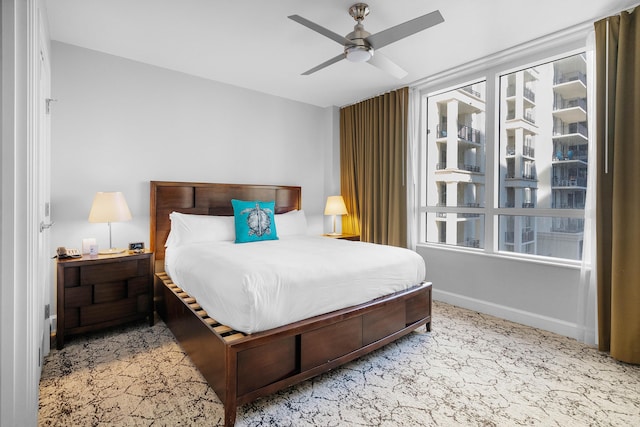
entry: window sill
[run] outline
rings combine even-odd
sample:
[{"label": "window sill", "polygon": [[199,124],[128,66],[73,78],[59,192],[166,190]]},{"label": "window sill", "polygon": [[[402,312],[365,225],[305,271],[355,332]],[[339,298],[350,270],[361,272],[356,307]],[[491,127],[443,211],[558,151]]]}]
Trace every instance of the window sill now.
[{"label": "window sill", "polygon": [[531,255],[502,252],[489,253],[482,249],[462,247],[428,243],[423,242],[416,245],[418,253],[420,248],[431,249],[453,252],[468,255],[474,255],[486,257],[496,258],[518,262],[530,263],[571,269],[580,270],[582,266],[582,262],[577,260],[564,260]]}]

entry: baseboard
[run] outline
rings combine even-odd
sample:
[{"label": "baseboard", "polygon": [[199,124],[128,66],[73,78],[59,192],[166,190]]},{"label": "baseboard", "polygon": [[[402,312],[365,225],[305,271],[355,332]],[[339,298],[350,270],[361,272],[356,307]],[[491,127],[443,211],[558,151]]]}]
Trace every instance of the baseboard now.
[{"label": "baseboard", "polygon": [[433,299],[457,306],[504,319],[525,325],[545,330],[576,339],[578,332],[578,328],[576,324],[534,313],[529,312],[498,304],[440,290],[433,289]]}]

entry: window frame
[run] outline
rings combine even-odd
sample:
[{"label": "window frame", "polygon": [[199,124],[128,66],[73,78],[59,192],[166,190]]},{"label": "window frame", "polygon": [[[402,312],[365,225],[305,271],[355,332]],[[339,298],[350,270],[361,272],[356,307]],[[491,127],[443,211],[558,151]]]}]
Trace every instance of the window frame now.
[{"label": "window frame", "polygon": [[[417,216],[416,214],[417,246],[455,251],[479,253],[489,255],[557,265],[580,265],[580,260],[544,256],[499,250],[499,224],[501,215],[515,216],[585,218],[585,209],[523,208],[503,208],[499,206],[500,180],[496,168],[499,164],[500,124],[500,78],[504,75],[587,51],[587,36],[593,29],[592,25],[584,24],[511,48],[423,80],[415,84],[420,101],[419,105],[418,166],[419,172],[416,186]],[[427,174],[428,105],[428,97],[457,89],[485,80],[485,194],[484,207],[479,208],[426,206]],[[428,212],[463,213],[478,213],[484,216],[484,248],[473,248],[426,241],[426,216]],[[588,110],[588,120],[593,120],[592,112]]]}]

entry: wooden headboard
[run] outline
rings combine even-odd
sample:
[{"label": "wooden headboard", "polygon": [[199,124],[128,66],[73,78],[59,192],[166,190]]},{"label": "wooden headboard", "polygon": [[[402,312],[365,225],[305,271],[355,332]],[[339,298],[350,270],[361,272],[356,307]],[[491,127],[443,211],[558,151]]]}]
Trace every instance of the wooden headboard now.
[{"label": "wooden headboard", "polygon": [[165,243],[170,230],[170,221],[169,214],[174,211],[184,213],[193,214],[229,216],[234,214],[230,199],[250,200],[275,201],[275,209],[277,214],[283,213],[296,209],[301,209],[301,187],[289,186],[262,185],[226,184],[209,183],[150,181],[150,249],[155,252],[156,271],[163,270],[164,266]]}]

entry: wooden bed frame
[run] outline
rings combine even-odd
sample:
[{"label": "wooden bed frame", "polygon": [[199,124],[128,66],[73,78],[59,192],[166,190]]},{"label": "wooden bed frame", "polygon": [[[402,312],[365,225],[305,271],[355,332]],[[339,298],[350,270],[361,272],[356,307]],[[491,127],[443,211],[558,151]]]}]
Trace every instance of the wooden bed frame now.
[{"label": "wooden bed frame", "polygon": [[151,181],[150,186],[150,244],[156,260],[155,268],[154,295],[156,310],[223,403],[226,426],[234,426],[237,407],[335,368],[377,349],[425,324],[429,332],[431,325],[431,283],[421,283],[408,290],[383,297],[366,303],[325,314],[266,331],[247,335],[220,324],[203,311],[197,301],[178,288],[164,271],[164,245],[170,229],[169,214],[174,211],[193,214],[214,215],[233,215],[230,199],[255,200],[276,200],[276,213],[283,213],[295,209],[301,209],[301,187],[286,186],[219,184]]}]

